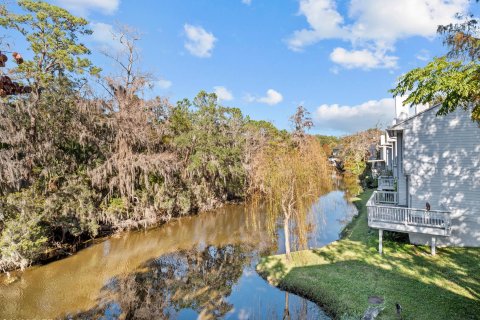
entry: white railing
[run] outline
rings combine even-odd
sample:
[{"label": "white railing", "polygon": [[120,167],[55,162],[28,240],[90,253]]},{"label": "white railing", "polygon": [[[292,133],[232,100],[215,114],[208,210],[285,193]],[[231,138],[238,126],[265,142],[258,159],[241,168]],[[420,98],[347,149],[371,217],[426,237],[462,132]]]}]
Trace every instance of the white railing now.
[{"label": "white railing", "polygon": [[402,207],[382,205],[376,200],[383,197],[379,195],[379,191],[375,191],[367,203],[368,221],[369,225],[375,222],[380,222],[390,224],[401,224],[407,226],[425,227],[436,228],[445,230],[445,234],[449,234],[451,220],[450,219],[450,212],[446,211],[432,210],[428,211],[424,209]]},{"label": "white railing", "polygon": [[380,176],[378,179],[378,189],[381,190],[394,190],[395,188],[395,178],[390,176]]},{"label": "white railing", "polygon": [[376,191],[375,194],[375,203],[380,204],[391,204],[396,205],[398,202],[398,194],[397,192],[389,191]]}]

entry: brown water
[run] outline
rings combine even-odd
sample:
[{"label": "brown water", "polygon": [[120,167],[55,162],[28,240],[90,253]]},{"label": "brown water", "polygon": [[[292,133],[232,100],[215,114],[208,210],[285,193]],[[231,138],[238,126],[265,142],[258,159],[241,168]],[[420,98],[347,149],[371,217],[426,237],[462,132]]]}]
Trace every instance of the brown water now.
[{"label": "brown water", "polygon": [[[4,284],[5,276],[0,277],[0,318],[96,318],[109,319],[126,318],[161,319],[165,318],[184,319],[212,319],[216,318],[247,319],[283,318],[288,312],[292,319],[325,319],[329,318],[315,304],[295,295],[287,294],[265,282],[254,270],[260,256],[283,251],[282,240],[282,229],[278,229],[278,237],[272,239],[266,231],[265,213],[261,208],[253,209],[249,206],[233,205],[219,210],[177,220],[152,230],[126,233],[106,240],[81,251],[73,256],[42,266],[34,267],[12,276],[18,279],[9,285]],[[345,200],[344,192],[335,191],[321,197],[309,214],[309,220],[313,228],[309,229],[308,246],[321,246],[337,239],[342,227],[356,212],[355,208]]]}]

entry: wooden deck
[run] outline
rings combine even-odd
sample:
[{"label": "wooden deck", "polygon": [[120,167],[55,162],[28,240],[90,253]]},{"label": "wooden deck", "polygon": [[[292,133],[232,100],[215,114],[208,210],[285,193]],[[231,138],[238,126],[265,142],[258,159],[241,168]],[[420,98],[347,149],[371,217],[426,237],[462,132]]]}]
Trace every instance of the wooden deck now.
[{"label": "wooden deck", "polygon": [[413,232],[433,235],[450,236],[450,212],[444,211],[432,210],[428,211],[424,209],[410,208],[391,205],[396,203],[397,196],[391,194],[394,192],[389,192],[375,191],[370,199],[367,203],[368,221],[368,225],[372,228],[388,230],[408,233]]},{"label": "wooden deck", "polygon": [[450,212],[444,211],[432,210],[428,211],[424,209],[410,208],[399,206],[395,206],[397,197],[395,192],[375,191],[367,203],[368,221],[368,226],[379,230],[379,252],[382,253],[382,238],[383,230],[393,231],[407,233],[418,233],[432,235],[432,254],[435,254],[435,248],[436,236],[449,236],[451,223],[450,216]]}]

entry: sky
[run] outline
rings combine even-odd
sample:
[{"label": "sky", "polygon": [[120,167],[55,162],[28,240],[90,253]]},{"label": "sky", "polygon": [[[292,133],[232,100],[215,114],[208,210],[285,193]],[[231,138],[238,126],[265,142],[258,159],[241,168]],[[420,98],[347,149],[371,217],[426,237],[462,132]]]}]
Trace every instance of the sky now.
[{"label": "sky", "polygon": [[101,54],[102,50],[114,51],[118,46],[111,38],[116,26],[125,24],[137,29],[143,36],[139,42],[142,69],[155,77],[155,85],[152,94],[168,97],[172,103],[184,98],[192,99],[201,90],[216,92],[223,105],[240,108],[244,114],[254,119],[271,121],[280,129],[290,129],[289,118],[300,104],[310,111],[315,124],[312,133],[335,135],[346,135],[378,125],[384,127],[392,122],[394,115],[394,102],[388,90],[394,87],[397,77],[413,68],[424,66],[432,57],[444,54],[446,50],[436,33],[437,25],[455,22],[456,14],[474,9],[475,4],[467,0],[275,0],[48,0],[87,19],[94,34],[85,42],[92,49],[92,61],[103,68],[105,73],[111,72],[109,64]]}]

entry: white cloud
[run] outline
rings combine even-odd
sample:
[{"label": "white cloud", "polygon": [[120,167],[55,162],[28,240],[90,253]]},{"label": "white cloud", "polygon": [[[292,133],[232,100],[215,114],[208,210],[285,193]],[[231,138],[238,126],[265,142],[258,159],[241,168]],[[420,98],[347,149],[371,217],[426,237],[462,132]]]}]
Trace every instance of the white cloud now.
[{"label": "white cloud", "polygon": [[309,29],[304,29],[295,31],[292,37],[287,41],[289,48],[295,51],[299,51],[306,46],[317,42],[323,39],[336,38],[344,38],[347,34],[341,27],[344,21],[344,19],[336,9],[335,3],[331,0],[301,0],[300,5],[299,14],[305,16],[310,27]]},{"label": "white cloud", "polygon": [[259,98],[258,101],[269,105],[275,105],[283,101],[283,97],[282,94],[277,91],[273,89],[268,89],[267,92],[266,96],[262,97]]},{"label": "white cloud", "polygon": [[332,130],[345,133],[352,133],[374,127],[379,124],[384,125],[390,124],[394,117],[395,111],[395,106],[394,99],[389,98],[378,100],[371,100],[361,104],[352,106],[343,106],[336,104],[329,105],[325,104],[320,106],[316,109],[314,118],[316,127],[320,129]]},{"label": "white cloud", "polygon": [[217,96],[218,100],[229,101],[234,99],[232,92],[227,89],[226,87],[222,86],[215,86],[214,88],[214,92]]},{"label": "white cloud", "polygon": [[164,79],[160,79],[155,82],[155,84],[156,86],[161,89],[167,89],[171,87],[172,85],[172,81]]},{"label": "white cloud", "polygon": [[[348,41],[352,44],[352,51],[357,53],[366,50],[370,51],[371,55],[378,55],[380,51],[387,60],[381,63],[373,64],[377,67],[395,67],[397,63],[394,64],[386,52],[395,50],[395,44],[397,40],[415,36],[430,38],[436,35],[437,26],[450,23],[456,21],[456,13],[468,11],[469,0],[425,0],[421,1],[415,0],[350,0],[347,5],[348,13],[345,17],[338,11],[334,0],[300,0],[299,14],[305,16],[309,27],[304,29],[295,31],[287,41],[289,48],[295,51],[301,50],[307,46],[326,39],[337,39]],[[364,68],[366,64],[360,64],[359,67]],[[347,23],[346,18],[351,22]]]},{"label": "white cloud", "polygon": [[203,27],[199,26],[194,26],[187,24],[184,25],[184,30],[187,37],[187,40],[184,45],[187,50],[193,55],[203,58],[209,57],[211,56],[214,45],[217,40],[213,34],[206,31]]},{"label": "white cloud", "polygon": [[60,6],[72,11],[77,14],[83,15],[87,15],[91,11],[99,11],[105,14],[112,14],[116,12],[120,4],[120,0],[55,0]]},{"label": "white cloud", "polygon": [[417,53],[416,58],[419,60],[424,61],[428,61],[430,58],[430,52],[428,50],[424,49]]},{"label": "white cloud", "polygon": [[253,0],[242,0],[242,3],[248,5],[250,5],[252,1]]},{"label": "white cloud", "polygon": [[251,103],[256,101],[256,98],[252,95],[248,93],[244,96],[244,101],[248,103]]},{"label": "white cloud", "polygon": [[359,68],[366,70],[376,68],[395,68],[398,57],[387,55],[382,52],[373,52],[366,49],[358,50],[347,50],[343,48],[337,47],[332,52],[330,55],[330,59],[334,62],[348,69]]},{"label": "white cloud", "polygon": [[119,41],[115,39],[115,33],[116,35],[115,29],[112,25],[100,22],[91,22],[90,26],[93,32],[92,36],[92,40],[100,44],[102,50],[108,51],[113,49],[118,51],[122,49],[122,45]]},{"label": "white cloud", "polygon": [[283,95],[277,91],[273,89],[268,89],[265,96],[261,97],[256,97],[250,94],[246,94],[244,98],[245,101],[249,103],[256,102],[262,103],[270,105],[275,105],[283,101]]}]

